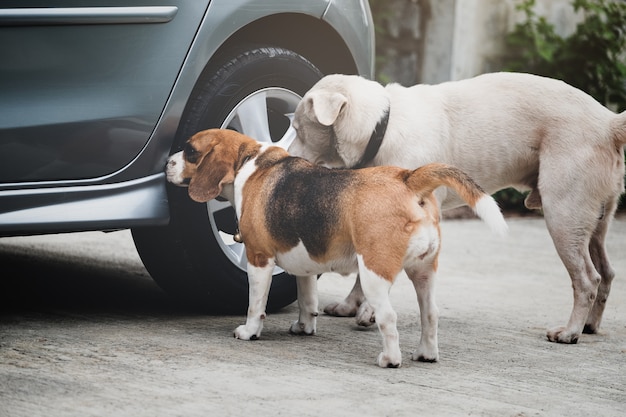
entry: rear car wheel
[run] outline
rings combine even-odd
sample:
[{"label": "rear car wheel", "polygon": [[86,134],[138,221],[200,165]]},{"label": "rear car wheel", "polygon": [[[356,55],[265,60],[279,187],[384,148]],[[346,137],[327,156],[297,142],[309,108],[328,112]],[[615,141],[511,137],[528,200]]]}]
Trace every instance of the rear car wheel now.
[{"label": "rear car wheel", "polygon": [[[248,305],[247,264],[244,245],[232,240],[237,228],[235,212],[228,202],[213,200],[205,204],[195,203],[187,196],[187,189],[168,185],[168,195],[170,210],[170,224],[164,227],[137,228],[132,230],[133,238],[142,261],[157,284],[186,306],[213,313],[244,313]],[[257,139],[287,146],[296,134],[291,125],[296,105],[307,90],[323,76],[313,64],[297,53],[286,49],[268,46],[243,48],[240,53],[233,53],[208,66],[198,82],[183,115],[171,153],[177,152],[191,135],[202,130],[215,127],[233,129]],[[274,272],[267,309],[272,312],[291,303],[296,299],[295,279],[277,267]]]}]

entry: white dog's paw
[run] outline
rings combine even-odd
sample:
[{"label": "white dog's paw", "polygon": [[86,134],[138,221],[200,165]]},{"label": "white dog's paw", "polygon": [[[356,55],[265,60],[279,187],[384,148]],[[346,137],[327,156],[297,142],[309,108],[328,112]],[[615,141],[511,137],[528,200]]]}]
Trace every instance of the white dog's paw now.
[{"label": "white dog's paw", "polygon": [[391,355],[393,354],[385,354],[385,352],[381,352],[378,357],[377,362],[378,366],[385,368],[399,368],[401,365],[401,355],[399,354]]},{"label": "white dog's paw", "polygon": [[316,327],[315,323],[304,323],[296,319],[292,324],[289,330],[291,334],[300,335],[314,335],[316,332]]},{"label": "white dog's paw", "polygon": [[334,303],[328,304],[324,309],[325,313],[332,316],[343,317],[350,317],[355,316],[357,310],[357,306],[355,304],[349,303],[345,301]]},{"label": "white dog's paw", "polygon": [[366,300],[359,307],[356,313],[356,321],[359,326],[367,327],[372,325],[376,322],[374,309],[371,306]]},{"label": "white dog's paw", "polygon": [[247,327],[246,325],[240,325],[235,329],[234,333],[234,337],[238,339],[245,340],[255,340],[259,338],[260,336],[260,331],[250,331]]},{"label": "white dog's paw", "polygon": [[580,333],[576,332],[569,331],[566,327],[555,327],[557,328],[550,329],[547,333],[547,337],[549,341],[558,343],[571,344],[576,344],[580,336]]},{"label": "white dog's paw", "polygon": [[435,347],[434,349],[430,349],[419,347],[416,351],[412,353],[411,358],[415,361],[426,362],[431,363],[438,362],[439,358],[438,353],[438,349]]}]

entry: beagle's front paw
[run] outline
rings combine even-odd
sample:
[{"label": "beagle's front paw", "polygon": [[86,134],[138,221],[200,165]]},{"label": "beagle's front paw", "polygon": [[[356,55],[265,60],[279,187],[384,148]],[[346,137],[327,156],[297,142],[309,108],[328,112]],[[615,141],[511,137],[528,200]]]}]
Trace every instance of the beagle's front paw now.
[{"label": "beagle's front paw", "polygon": [[251,330],[245,325],[240,325],[235,329],[234,333],[234,337],[238,339],[245,340],[256,340],[260,337],[260,333],[261,333],[260,329],[257,331]]}]

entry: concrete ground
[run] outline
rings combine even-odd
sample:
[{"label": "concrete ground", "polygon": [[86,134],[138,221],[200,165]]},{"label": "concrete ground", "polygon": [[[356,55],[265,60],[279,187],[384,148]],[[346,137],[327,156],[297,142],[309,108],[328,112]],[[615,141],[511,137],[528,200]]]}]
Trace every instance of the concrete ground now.
[{"label": "concrete ground", "polygon": [[[136,254],[128,231],[0,239],[0,262],[4,271],[0,280],[0,416],[323,416],[491,416],[495,417],[566,416],[623,416],[626,406],[626,217],[615,220],[606,243],[617,274],[599,335],[583,335],[577,345],[556,345],[545,340],[546,328],[566,323],[572,304],[571,282],[558,258],[541,218],[509,218],[510,236],[497,238],[478,220],[447,220],[442,223],[443,243],[437,287],[437,299],[441,314],[439,330],[440,361],[434,364],[413,362],[409,358],[419,339],[418,311],[412,284],[403,276],[391,290],[392,302],[397,311],[403,362],[400,369],[380,369],[374,364],[382,343],[377,328],[359,329],[351,318],[319,317],[317,335],[310,337],[291,336],[286,330],[298,314],[295,304],[267,317],[261,339],[250,343],[232,338],[233,329],[244,322],[244,316],[202,316],[177,311],[149,277]],[[319,280],[320,306],[345,297],[354,280],[326,274]]]}]

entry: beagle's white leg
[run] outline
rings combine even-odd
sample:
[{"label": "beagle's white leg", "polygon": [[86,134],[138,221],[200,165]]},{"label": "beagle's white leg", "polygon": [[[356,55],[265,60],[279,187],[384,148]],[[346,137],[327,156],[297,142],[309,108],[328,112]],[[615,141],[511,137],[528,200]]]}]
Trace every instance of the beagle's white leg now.
[{"label": "beagle's white leg", "polygon": [[316,322],[318,314],[317,276],[296,276],[297,290],[297,296],[299,308],[299,319],[292,324],[289,331],[293,334],[313,335],[316,331]]},{"label": "beagle's white leg", "polygon": [[434,270],[428,264],[429,268],[419,268],[406,270],[408,276],[415,288],[420,309],[421,329],[421,335],[419,344],[417,349],[412,355],[412,359],[416,361],[429,362],[438,362],[438,310],[435,300],[434,280],[435,276]]},{"label": "beagle's white leg", "polygon": [[383,351],[378,355],[377,364],[381,367],[396,368],[401,366],[402,357],[399,345],[399,335],[397,329],[397,315],[390,304],[389,293],[392,283],[369,269],[365,266],[362,255],[357,255],[362,290],[365,296],[371,305],[376,316],[376,321],[383,340]]},{"label": "beagle's white leg", "polygon": [[236,328],[234,332],[234,337],[243,340],[254,340],[259,338],[263,327],[263,321],[267,315],[265,311],[272,278],[272,274],[275,263],[273,259],[270,259],[267,265],[263,267],[256,267],[248,263],[248,269],[247,267],[249,286],[249,304],[246,321],[246,324]]}]

